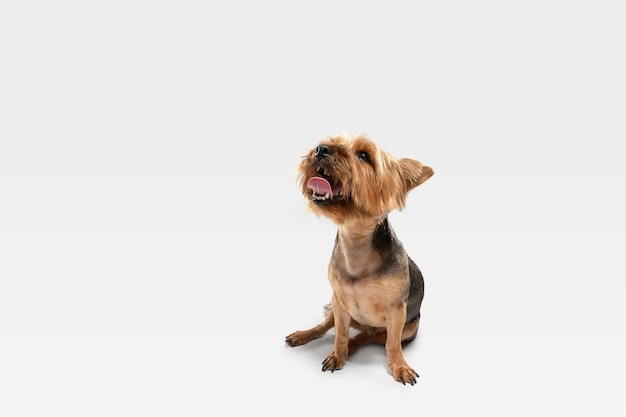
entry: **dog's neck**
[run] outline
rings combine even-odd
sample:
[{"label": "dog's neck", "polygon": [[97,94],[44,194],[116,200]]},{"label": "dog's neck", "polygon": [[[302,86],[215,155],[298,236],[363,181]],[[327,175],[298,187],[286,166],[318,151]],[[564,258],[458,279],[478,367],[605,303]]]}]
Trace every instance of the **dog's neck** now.
[{"label": "dog's neck", "polygon": [[386,217],[379,219],[373,218],[365,219],[351,220],[338,226],[337,238],[334,253],[339,268],[344,270],[352,276],[357,277],[367,275],[372,272],[371,267],[377,265],[380,254],[375,250],[373,242],[374,233],[381,223],[385,221]]},{"label": "dog's neck", "polygon": [[345,246],[359,248],[365,246],[371,246],[372,237],[377,227],[384,221],[386,217],[378,219],[376,218],[356,219],[352,219],[345,222],[338,226],[338,237]]}]

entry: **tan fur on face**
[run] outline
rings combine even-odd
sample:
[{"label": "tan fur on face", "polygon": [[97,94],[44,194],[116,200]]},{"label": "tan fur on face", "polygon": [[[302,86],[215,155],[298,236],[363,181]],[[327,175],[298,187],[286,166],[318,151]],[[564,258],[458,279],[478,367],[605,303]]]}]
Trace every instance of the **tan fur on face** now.
[{"label": "tan fur on face", "polygon": [[[337,224],[342,224],[347,218],[364,217],[369,218],[373,217],[378,218],[395,209],[400,210],[404,208],[408,192],[425,181],[433,175],[433,170],[417,161],[406,158],[397,160],[381,149],[365,135],[359,135],[351,140],[345,133],[325,139],[322,143],[331,147],[334,153],[321,162],[333,177],[341,180],[346,200],[334,205],[319,206],[310,200],[309,207],[314,214],[327,216]],[[318,175],[316,170],[319,165],[314,149],[302,158],[299,168],[299,185],[304,195],[310,198],[312,191],[307,188],[307,180]],[[357,153],[365,151],[370,156],[371,164],[359,160]]]}]

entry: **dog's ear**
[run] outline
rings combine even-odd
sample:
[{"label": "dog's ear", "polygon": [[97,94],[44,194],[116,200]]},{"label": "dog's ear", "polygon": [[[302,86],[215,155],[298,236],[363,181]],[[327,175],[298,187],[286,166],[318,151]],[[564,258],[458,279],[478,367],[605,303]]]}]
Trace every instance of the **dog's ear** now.
[{"label": "dog's ear", "polygon": [[435,173],[431,167],[422,164],[421,162],[407,158],[403,158],[398,161],[400,165],[401,175],[405,179],[407,186],[407,191],[409,191],[421,184],[431,177]]}]

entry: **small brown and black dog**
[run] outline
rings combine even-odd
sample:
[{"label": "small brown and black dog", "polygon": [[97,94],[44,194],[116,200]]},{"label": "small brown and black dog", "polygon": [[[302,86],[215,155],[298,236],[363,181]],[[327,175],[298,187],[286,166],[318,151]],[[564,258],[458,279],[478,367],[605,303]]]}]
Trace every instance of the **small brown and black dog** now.
[{"label": "small brown and black dog", "polygon": [[[404,208],[408,192],[435,174],[431,168],[411,159],[395,159],[362,134],[350,139],[345,133],[326,139],[304,156],[298,170],[299,184],[312,212],[329,218],[339,227],[328,269],[328,278],[333,290],[332,300],[324,320],[314,328],[295,332],[286,337],[286,343],[293,347],[303,345],[326,334],[331,328],[335,327],[334,348],[323,362],[322,371],[342,369],[348,356],[364,345],[372,343],[385,345],[389,368],[395,381],[415,385],[417,374],[407,363],[402,352],[402,345],[414,340],[418,331],[424,284],[420,270],[407,254],[390,225],[386,215],[393,210]],[[350,338],[349,327],[359,330],[358,334]]]}]

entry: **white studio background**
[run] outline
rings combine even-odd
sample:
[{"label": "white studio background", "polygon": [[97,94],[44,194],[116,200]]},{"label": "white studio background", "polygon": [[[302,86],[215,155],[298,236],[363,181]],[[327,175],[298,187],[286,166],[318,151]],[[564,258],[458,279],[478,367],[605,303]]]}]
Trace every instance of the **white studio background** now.
[{"label": "white studio background", "polygon": [[[251,409],[289,415],[306,411],[372,410],[427,415],[623,415],[626,346],[624,288],[625,221],[623,145],[626,138],[626,32],[621,1],[547,1],[513,2],[186,2],[111,1],[105,2],[2,2],[0,13],[0,413],[7,416],[76,415],[230,415]],[[404,353],[421,377],[414,388],[393,382],[380,347],[363,348],[339,373],[321,373],[321,363],[332,347],[332,335],[295,350],[283,346],[288,333],[317,324],[331,295],[325,272],[335,233],[332,223],[308,214],[295,182],[299,157],[326,136],[341,132],[365,133],[396,157],[412,157],[432,166],[437,174],[410,195],[405,211],[391,213],[391,223],[426,277],[426,290],[420,336]]]}]

